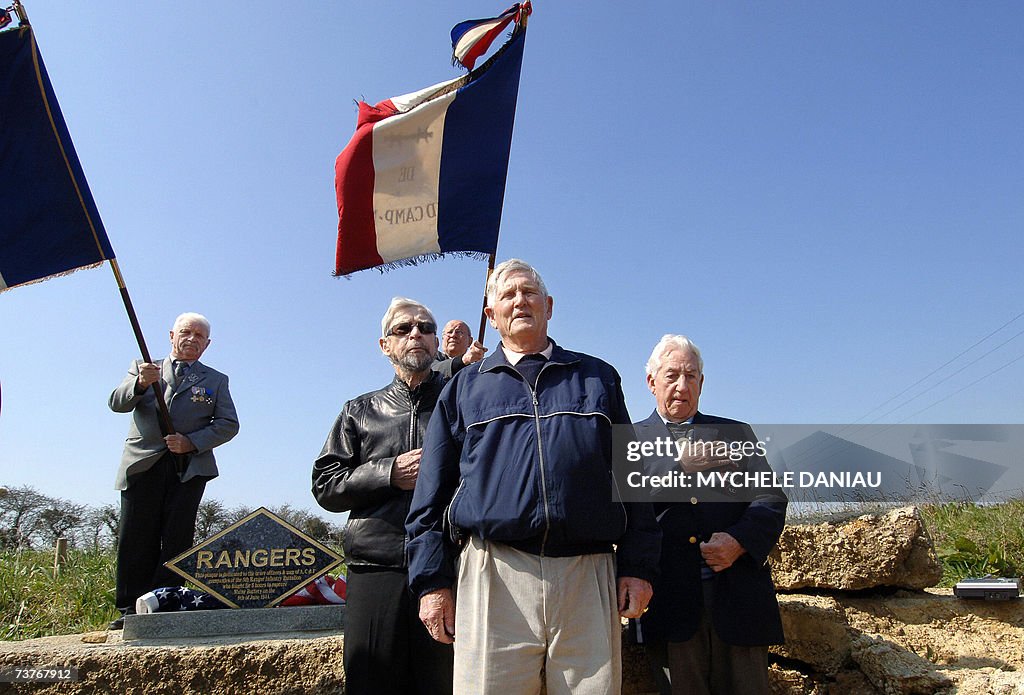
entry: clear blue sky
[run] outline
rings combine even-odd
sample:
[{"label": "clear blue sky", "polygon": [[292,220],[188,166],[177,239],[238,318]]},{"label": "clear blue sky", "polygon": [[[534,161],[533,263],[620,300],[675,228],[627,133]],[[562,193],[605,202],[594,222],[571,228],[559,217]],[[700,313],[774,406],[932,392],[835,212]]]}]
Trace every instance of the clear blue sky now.
[{"label": "clear blue sky", "polygon": [[[563,345],[603,357],[619,369],[635,420],[653,409],[642,368],[652,346],[666,332],[688,333],[704,351],[707,372],[701,410],[755,422],[1024,422],[1024,359],[992,374],[1024,353],[1023,317],[884,407],[875,408],[1024,311],[1024,5],[1018,2],[922,3],[537,2],[527,39],[498,258],[522,257],[540,269],[555,300],[551,335]],[[344,400],[389,382],[392,370],[377,348],[380,316],[392,295],[417,297],[443,321],[457,316],[477,326],[485,266],[461,259],[344,280],[331,278],[337,221],[333,182],[333,161],[354,130],[357,97],[374,102],[453,77],[447,33],[457,21],[500,13],[506,2],[218,2],[195,6],[117,1],[95,4],[26,0],[44,59],[154,356],[166,354],[169,324],[181,310],[201,311],[213,321],[213,342],[203,360],[228,374],[242,424],[237,439],[216,451],[222,474],[206,491],[229,504],[315,506],[308,490],[311,464]],[[112,482],[130,419],[107,410],[106,399],[138,352],[110,270],[105,267],[0,294],[0,484],[23,485],[86,504],[117,502]],[[936,382],[930,391],[891,413],[887,412]]]}]

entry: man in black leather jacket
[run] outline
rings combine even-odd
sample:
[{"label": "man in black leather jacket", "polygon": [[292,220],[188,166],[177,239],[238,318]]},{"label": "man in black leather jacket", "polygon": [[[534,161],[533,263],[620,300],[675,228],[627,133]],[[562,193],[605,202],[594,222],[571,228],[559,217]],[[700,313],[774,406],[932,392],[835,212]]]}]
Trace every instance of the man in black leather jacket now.
[{"label": "man in black leather jacket", "polygon": [[418,604],[408,591],[404,524],[419,471],[423,434],[445,379],[431,369],[438,347],[436,321],[428,308],[414,301],[396,296],[382,318],[380,348],[393,364],[396,376],[389,385],[346,402],[312,468],[312,492],[319,505],[332,512],[350,512],[344,535],[344,547],[348,572],[346,629],[343,660],[346,676],[346,692],[352,695],[421,693],[430,695],[452,692],[452,647],[433,640],[418,618]]}]

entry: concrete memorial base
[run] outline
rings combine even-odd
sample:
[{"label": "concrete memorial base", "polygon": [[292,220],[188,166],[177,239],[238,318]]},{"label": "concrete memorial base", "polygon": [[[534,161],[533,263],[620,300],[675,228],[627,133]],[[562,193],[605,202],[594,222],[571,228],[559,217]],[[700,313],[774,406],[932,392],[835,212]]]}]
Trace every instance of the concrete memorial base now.
[{"label": "concrete memorial base", "polygon": [[326,631],[341,633],[344,625],[345,607],[341,605],[326,606],[300,606],[276,608],[187,611],[133,615],[126,616],[122,638],[127,641],[142,639],[184,638],[226,635],[246,635],[303,632],[315,633]]}]

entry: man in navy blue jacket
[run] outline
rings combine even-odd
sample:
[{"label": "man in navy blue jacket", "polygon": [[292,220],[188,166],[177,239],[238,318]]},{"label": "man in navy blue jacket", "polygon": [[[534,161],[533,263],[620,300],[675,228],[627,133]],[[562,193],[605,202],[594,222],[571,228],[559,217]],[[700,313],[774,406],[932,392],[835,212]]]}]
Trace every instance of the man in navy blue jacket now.
[{"label": "man in navy blue jacket", "polygon": [[455,645],[454,692],[473,694],[539,692],[544,675],[547,693],[618,693],[621,685],[620,616],[640,617],[649,602],[657,566],[660,535],[649,503],[625,504],[614,501],[612,475],[612,425],[630,425],[617,372],[604,361],[557,346],[546,333],[554,304],[536,270],[514,258],[497,266],[488,283],[486,314],[503,341],[489,358],[461,370],[443,390],[425,436],[419,477],[407,523],[411,589],[420,599],[420,616],[433,638]]},{"label": "man in navy blue jacket", "polygon": [[637,441],[674,440],[685,454],[678,457],[649,458],[643,463],[647,472],[658,476],[680,467],[690,475],[720,472],[732,481],[710,489],[695,487],[659,493],[653,504],[663,534],[661,569],[650,611],[637,622],[638,639],[646,644],[652,663],[667,669],[670,682],[659,683],[663,693],[768,695],[767,645],[783,642],[782,626],[767,558],[784,528],[787,499],[782,489],[761,483],[747,485],[744,481],[771,479],[771,472],[749,424],[701,413],[697,408],[704,380],[703,363],[699,349],[684,335],[665,335],[654,349],[647,365],[647,383],[658,404],[652,416],[634,425]]}]

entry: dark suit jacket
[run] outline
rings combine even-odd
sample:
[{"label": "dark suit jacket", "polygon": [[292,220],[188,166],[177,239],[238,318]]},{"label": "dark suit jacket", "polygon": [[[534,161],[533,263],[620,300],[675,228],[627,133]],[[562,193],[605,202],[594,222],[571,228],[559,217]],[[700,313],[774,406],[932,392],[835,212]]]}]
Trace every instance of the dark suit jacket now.
[{"label": "dark suit jacket", "polygon": [[[699,489],[674,491],[675,496],[690,493],[690,500],[671,502],[655,500],[654,507],[663,533],[660,578],[654,585],[654,595],[647,614],[639,622],[639,638],[645,642],[681,642],[693,637],[698,626],[703,600],[699,544],[717,531],[728,532],[747,550],[729,568],[714,575],[714,603],[710,611],[716,633],[725,643],[746,646],[778,644],[784,640],[774,586],[765,560],[784,528],[788,500],[780,487],[715,492]],[[742,422],[696,413],[693,426],[706,442],[715,439],[756,441],[752,429]],[[656,410],[650,417],[634,425],[637,441],[672,436]],[[644,460],[645,472],[657,474],[679,466],[670,458]],[[769,471],[768,462],[761,456],[752,456],[740,461],[740,471]]]},{"label": "dark suit jacket", "polygon": [[[193,452],[182,480],[187,480],[196,476],[215,477],[218,473],[212,449],[232,439],[239,429],[236,411],[229,392],[227,376],[197,361],[180,384],[176,384],[171,394],[166,394],[166,385],[174,381],[172,360],[169,356],[162,362],[162,378],[159,384],[165,395],[172,422],[177,432],[188,436],[198,450]],[[129,475],[148,470],[167,450],[160,428],[154,392],[151,386],[142,394],[135,393],[140,361],[134,360],[124,381],[110,394],[108,405],[114,412],[132,412],[132,420],[114,487],[119,490],[127,489]]]}]

